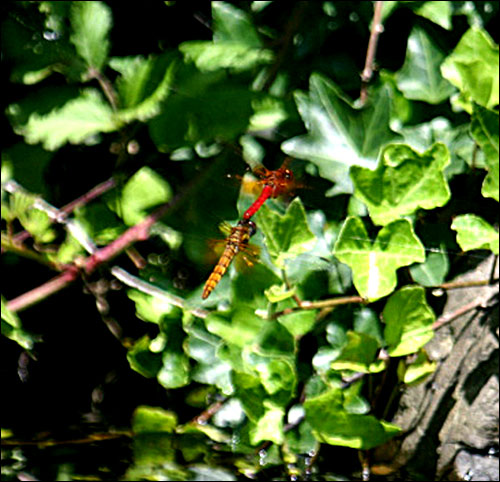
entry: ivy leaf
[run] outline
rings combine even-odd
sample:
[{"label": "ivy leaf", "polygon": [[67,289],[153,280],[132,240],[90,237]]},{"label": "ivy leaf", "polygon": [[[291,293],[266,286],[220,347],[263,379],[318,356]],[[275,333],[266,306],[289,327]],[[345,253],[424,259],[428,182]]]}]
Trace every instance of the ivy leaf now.
[{"label": "ivy leaf", "polygon": [[453,13],[452,4],[448,1],[426,1],[418,8],[414,10],[415,13],[431,21],[447,30],[451,30],[452,26],[451,18]]},{"label": "ivy leaf", "polygon": [[234,73],[245,71],[253,68],[261,64],[270,63],[273,59],[273,55],[271,51],[257,47],[251,47],[244,43],[240,43],[232,41],[221,41],[214,43],[207,41],[191,41],[183,43],[179,46],[179,50],[183,53],[186,60],[193,61],[198,69],[206,72],[215,71],[221,69],[229,69]]},{"label": "ivy leaf", "polygon": [[129,123],[134,120],[145,121],[155,116],[160,112],[161,102],[169,94],[177,64],[171,55],[166,55],[161,57],[144,59],[142,56],[121,58],[114,58],[110,60],[110,67],[121,73],[121,77],[117,80],[117,88],[120,99],[120,109],[117,113],[117,117],[123,122]]},{"label": "ivy leaf", "polygon": [[447,99],[456,90],[453,86],[441,76],[439,68],[445,57],[445,53],[440,49],[429,35],[421,27],[417,26],[413,28],[408,40],[406,56],[404,65],[397,75],[397,83],[398,87],[408,99],[418,100],[433,104],[438,104]]},{"label": "ivy leaf", "polygon": [[70,16],[73,32],[71,39],[76,48],[78,54],[85,60],[89,67],[97,70],[101,70],[106,61],[110,46],[108,37],[112,22],[111,10],[105,3],[97,1],[91,2],[76,2],[72,3]]},{"label": "ivy leaf", "polygon": [[404,359],[400,360],[397,371],[398,373],[398,378],[403,384],[415,386],[421,382],[429,375],[435,371],[437,363],[433,361],[430,361],[424,349],[420,349],[417,356],[416,360],[409,365],[407,363]]},{"label": "ivy leaf", "polygon": [[236,79],[217,80],[218,73],[193,73],[186,77],[181,77],[179,82],[186,78],[185,84],[180,86],[173,95],[169,95],[163,103],[161,113],[149,123],[151,136],[160,151],[170,151],[179,147],[194,146],[199,142],[227,141],[231,141],[248,128],[253,111],[252,103],[262,95],[251,91],[245,86],[238,84]]},{"label": "ivy leaf", "polygon": [[126,224],[131,226],[143,220],[147,215],[149,209],[163,203],[168,202],[172,194],[171,186],[160,176],[154,171],[148,167],[143,167],[132,176],[123,188],[119,206],[113,208],[123,219]]},{"label": "ivy leaf", "polygon": [[164,410],[158,407],[138,406],[135,410],[133,415],[132,424],[134,434],[155,433],[162,433],[160,432],[172,433],[178,424],[177,416],[175,412]]},{"label": "ivy leaf", "polygon": [[462,37],[455,49],[446,59],[441,66],[441,74],[461,91],[460,97],[456,100],[456,104],[471,114],[472,110],[471,101],[490,109],[499,104],[499,51],[497,46],[485,30],[472,26]]},{"label": "ivy leaf", "polygon": [[265,411],[255,424],[251,424],[249,435],[251,444],[256,445],[263,441],[270,441],[280,445],[283,443],[284,434],[283,427],[283,421],[285,413],[283,408],[275,405],[270,401],[266,400],[264,403]]},{"label": "ivy leaf", "polygon": [[409,127],[404,127],[400,131],[404,138],[405,143],[417,151],[423,151],[428,149],[437,142],[443,143],[447,146],[450,153],[450,162],[445,169],[445,178],[450,179],[453,175],[463,173],[467,165],[473,157],[475,166],[479,167],[484,164],[482,152],[476,153],[475,158],[473,152],[476,151],[476,144],[470,135],[470,123],[458,125],[454,127],[450,121],[443,117],[437,117],[428,122]]},{"label": "ivy leaf", "polygon": [[490,197],[499,202],[499,116],[497,112],[486,109],[474,103],[472,119],[470,127],[471,134],[484,153],[486,166],[489,172],[483,183],[482,190],[483,197]]},{"label": "ivy leaf", "polygon": [[7,308],[7,302],[2,295],[1,300],[1,334],[16,342],[18,345],[27,350],[31,350],[37,340],[37,337],[24,330],[18,316]]},{"label": "ivy leaf", "polygon": [[430,209],[444,205],[450,199],[450,192],[443,171],[450,161],[448,150],[444,144],[437,143],[422,154],[415,151],[405,144],[392,144],[385,149],[378,167],[375,171],[355,166],[351,167],[351,175],[355,188],[354,195],[366,204],[373,222],[380,225],[385,225],[402,216],[413,213],[417,208]]},{"label": "ivy leaf", "polygon": [[413,280],[423,286],[436,286],[444,282],[449,269],[449,262],[447,254],[444,250],[437,252],[433,252],[429,253],[424,263],[411,266],[410,271]]},{"label": "ivy leaf", "polygon": [[189,384],[190,378],[190,363],[188,357],[179,350],[169,349],[164,351],[162,358],[162,366],[157,375],[158,382],[165,388],[178,388]]},{"label": "ivy leaf", "polygon": [[217,386],[224,394],[229,395],[233,392],[230,375],[231,366],[217,357],[217,350],[220,344],[220,338],[209,333],[205,330],[195,329],[191,328],[185,343],[185,350],[189,357],[199,362],[193,370],[191,379],[199,383]]},{"label": "ivy leaf", "polygon": [[68,142],[75,144],[80,144],[93,135],[104,132],[111,132],[119,129],[119,124],[115,121],[111,107],[105,102],[97,91],[92,89],[86,89],[80,96],[65,103],[62,107],[54,109],[47,114],[31,113],[26,123],[15,125],[14,129],[17,134],[24,136],[26,142],[30,144],[41,142],[45,149],[51,151],[56,150]]},{"label": "ivy leaf", "polygon": [[356,217],[348,217],[343,226],[333,252],[340,261],[349,265],[353,273],[353,282],[359,294],[368,300],[373,301],[385,296],[393,291],[397,283],[396,270],[401,267],[409,265],[415,262],[423,262],[425,258],[425,249],[414,233],[410,222],[405,219],[392,222],[381,229],[375,241],[372,243],[360,218]]},{"label": "ivy leaf", "polygon": [[386,442],[401,432],[400,428],[383,420],[379,420],[373,416],[350,413],[345,410],[342,404],[342,395],[340,389],[334,388],[318,396],[307,399],[304,404],[306,415],[306,421],[310,423],[315,437],[318,441],[333,445],[344,446],[359,449],[366,450],[382,444]]},{"label": "ivy leaf", "polygon": [[343,95],[338,87],[329,80],[318,74],[313,74],[310,79],[310,93],[295,92],[295,99],[299,112],[308,131],[308,134],[295,137],[286,141],[281,146],[284,152],[294,157],[309,160],[318,167],[320,176],[338,184],[330,194],[348,193],[352,192],[352,185],[348,175],[349,167],[355,165],[367,168],[375,168],[381,148],[392,141],[397,140],[400,136],[389,129],[391,105],[389,89],[385,87],[373,93],[370,105],[358,109]]},{"label": "ivy leaf", "polygon": [[386,324],[384,331],[384,337],[388,345],[388,354],[394,357],[407,355],[416,352],[435,336],[432,327],[435,320],[435,316],[432,310],[426,302],[424,289],[419,286],[405,286],[392,295],[387,302],[382,314],[383,319]]},{"label": "ivy leaf", "polygon": [[348,331],[347,334],[347,344],[344,345],[339,355],[331,364],[332,370],[350,370],[365,373],[376,373],[381,371],[386,367],[382,360],[377,363],[377,354],[379,346],[378,341],[370,335]]},{"label": "ivy leaf", "polygon": [[295,198],[288,207],[284,215],[281,215],[264,206],[259,210],[257,215],[259,228],[266,238],[266,246],[274,264],[280,268],[284,268],[285,259],[294,258],[310,249],[315,242],[315,236],[309,229],[304,208],[299,198]]},{"label": "ivy leaf", "polygon": [[247,13],[231,4],[220,1],[218,2],[212,2],[213,30],[214,42],[228,41],[237,42],[250,47],[257,48],[261,47],[262,45],[258,32],[252,22],[251,18]]},{"label": "ivy leaf", "polygon": [[245,309],[240,309],[231,314],[219,313],[212,313],[206,318],[205,322],[207,330],[221,338],[229,344],[233,344],[242,349],[247,343],[253,343],[256,337],[262,329],[262,319],[249,310]]},{"label": "ivy leaf", "polygon": [[458,216],[454,219],[451,228],[457,232],[457,242],[464,251],[479,249],[490,249],[494,254],[499,255],[499,233],[488,223],[480,217],[472,214],[468,214]]},{"label": "ivy leaf", "polygon": [[131,368],[146,378],[151,378],[156,376],[162,366],[161,354],[150,351],[151,341],[147,335],[134,342],[133,346],[127,351],[127,359]]}]

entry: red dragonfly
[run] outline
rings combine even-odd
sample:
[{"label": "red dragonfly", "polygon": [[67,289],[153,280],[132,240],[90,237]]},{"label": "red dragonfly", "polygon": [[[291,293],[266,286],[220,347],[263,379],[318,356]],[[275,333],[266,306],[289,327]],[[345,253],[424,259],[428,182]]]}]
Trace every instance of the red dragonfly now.
[{"label": "red dragonfly", "polygon": [[288,166],[291,160],[290,158],[287,158],[279,169],[275,170],[268,170],[263,165],[254,170],[254,174],[258,176],[261,179],[257,182],[264,186],[259,196],[245,212],[243,215],[243,220],[249,220],[260,208],[268,198],[276,198],[281,195],[290,193],[297,187],[292,170]]},{"label": "red dragonfly", "polygon": [[255,223],[248,219],[242,219],[231,230],[231,232],[227,239],[225,248],[217,264],[205,284],[202,295],[202,299],[205,299],[209,296],[226,272],[231,262],[237,253],[247,248],[250,238],[255,234],[257,229]]}]

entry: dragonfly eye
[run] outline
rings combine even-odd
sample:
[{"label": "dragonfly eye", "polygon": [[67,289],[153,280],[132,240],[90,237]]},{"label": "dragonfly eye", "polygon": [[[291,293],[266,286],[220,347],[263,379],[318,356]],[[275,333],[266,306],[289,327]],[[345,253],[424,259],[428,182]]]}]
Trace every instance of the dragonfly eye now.
[{"label": "dragonfly eye", "polygon": [[256,233],[257,229],[257,228],[256,224],[252,221],[248,221],[249,229],[249,235],[250,237],[254,235]]},{"label": "dragonfly eye", "polygon": [[287,169],[288,170],[285,170],[284,176],[286,180],[290,180],[293,179],[293,174],[291,170]]},{"label": "dragonfly eye", "polygon": [[253,236],[256,233],[257,229],[256,223],[248,219],[243,219],[238,222],[239,227],[240,226],[248,226],[249,230],[249,237]]}]

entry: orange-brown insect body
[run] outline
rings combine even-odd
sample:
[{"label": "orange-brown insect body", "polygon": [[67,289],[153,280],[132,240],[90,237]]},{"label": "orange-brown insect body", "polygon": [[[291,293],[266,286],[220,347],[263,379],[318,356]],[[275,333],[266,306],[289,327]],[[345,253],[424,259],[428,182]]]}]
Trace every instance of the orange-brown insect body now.
[{"label": "orange-brown insect body", "polygon": [[288,167],[291,158],[287,158],[279,169],[272,171],[262,167],[256,170],[255,174],[261,178],[260,183],[272,187],[271,197],[275,198],[283,194],[291,191],[294,187],[294,176],[292,171]]},{"label": "orange-brown insect body", "polygon": [[241,220],[236,226],[232,228],[231,233],[227,239],[226,246],[217,264],[205,284],[202,295],[202,299],[206,299],[214,289],[222,277],[226,272],[231,262],[237,253],[243,248],[247,246],[250,238],[256,231],[256,225],[252,221],[246,220]]}]

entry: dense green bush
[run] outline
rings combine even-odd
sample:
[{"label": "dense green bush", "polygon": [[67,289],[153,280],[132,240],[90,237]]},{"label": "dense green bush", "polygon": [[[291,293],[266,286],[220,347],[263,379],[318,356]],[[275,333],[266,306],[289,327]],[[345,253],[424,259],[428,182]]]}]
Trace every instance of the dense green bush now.
[{"label": "dense green bush", "polygon": [[[96,318],[101,316],[126,351],[114,354],[167,393],[162,406],[144,396],[132,417],[134,462],[122,467],[128,480],[233,480],[236,474],[251,477],[276,467],[280,474],[333,470],[317,456],[320,446],[341,446],[364,451],[382,445],[401,432],[390,420],[391,406],[380,406],[376,393],[390,365],[398,367],[395,389],[422,381],[435,367],[423,348],[433,335],[440,305],[430,293],[492,251],[498,255],[498,48],[489,32],[498,4],[485,2],[385,2],[377,19],[371,2],[299,2],[279,7],[276,2],[214,2],[187,7],[171,1],[153,6],[96,2],[10,2],[3,23],[3,62],[8,68],[6,111],[9,135],[2,154],[2,245],[8,282],[2,301],[2,334],[19,345],[8,352],[13,361],[23,349],[34,357],[49,336],[47,324],[56,323],[61,340],[68,336],[68,325],[82,335],[92,323],[79,311],[85,297],[77,292],[65,301],[63,288],[83,281],[97,300]],[[291,166],[297,177],[297,196],[290,202],[269,199],[254,217],[262,262],[242,273],[231,268],[207,300],[201,301],[202,286],[211,269],[203,237],[216,231],[219,219],[237,223],[254,198],[223,183],[225,173],[237,174],[262,162],[270,169],[278,168],[286,155],[293,158]],[[128,288],[110,296],[95,286],[118,278]],[[86,346],[83,368],[99,349]],[[366,55],[372,26],[375,56]],[[71,337],[69,351],[89,341]],[[38,265],[60,273],[53,280]],[[16,423],[6,423],[13,437],[18,436]],[[28,462],[21,468],[37,472]]]}]

